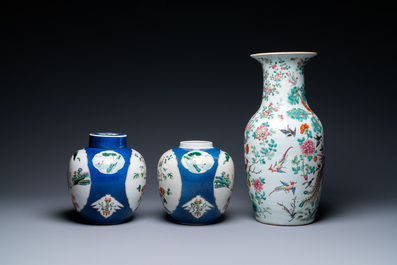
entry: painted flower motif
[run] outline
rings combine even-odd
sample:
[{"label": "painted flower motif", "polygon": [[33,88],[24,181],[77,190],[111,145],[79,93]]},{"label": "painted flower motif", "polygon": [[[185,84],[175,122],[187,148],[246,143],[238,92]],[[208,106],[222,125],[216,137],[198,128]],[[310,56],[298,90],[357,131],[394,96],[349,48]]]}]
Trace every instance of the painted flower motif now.
[{"label": "painted flower motif", "polygon": [[164,188],[160,187],[160,191],[161,195],[165,195],[165,192]]},{"label": "painted flower motif", "polygon": [[300,129],[300,133],[302,134],[306,131],[305,130],[309,128],[310,126],[305,123],[301,125]]},{"label": "painted flower motif", "polygon": [[313,155],[315,151],[315,146],[314,142],[308,139],[309,140],[305,140],[300,147],[302,152],[306,157],[309,156]]},{"label": "painted flower motif", "polygon": [[256,129],[254,134],[254,138],[260,140],[266,140],[268,135],[270,135],[269,130],[269,129],[266,125],[262,125],[260,126]]},{"label": "painted flower motif", "polygon": [[246,128],[246,133],[249,133],[252,129],[252,122],[250,121]]},{"label": "painted flower motif", "polygon": [[262,188],[263,184],[259,179],[255,179],[253,185],[256,192],[258,192],[262,191],[263,187]]},{"label": "painted flower motif", "polygon": [[283,122],[284,116],[283,115],[279,115],[277,116],[281,123],[282,120]]},{"label": "painted flower motif", "polygon": [[273,94],[274,93],[274,89],[269,85],[265,85],[264,90],[264,94]]},{"label": "painted flower motif", "polygon": [[246,149],[245,147],[246,151],[246,154],[250,153],[249,152],[249,146],[250,145],[246,144]]}]

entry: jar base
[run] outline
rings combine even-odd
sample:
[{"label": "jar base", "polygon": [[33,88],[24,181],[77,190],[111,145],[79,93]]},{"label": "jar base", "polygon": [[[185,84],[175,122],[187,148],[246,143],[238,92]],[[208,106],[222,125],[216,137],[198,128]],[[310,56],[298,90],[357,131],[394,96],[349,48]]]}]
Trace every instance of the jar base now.
[{"label": "jar base", "polygon": [[110,221],[102,220],[90,217],[85,216],[80,213],[78,213],[79,221],[82,223],[90,225],[96,225],[100,226],[113,225],[123,224],[131,221],[134,219],[134,215],[132,215],[126,218],[116,221]]},{"label": "jar base", "polygon": [[191,226],[198,226],[209,225],[216,224],[221,222],[225,219],[224,215],[219,216],[219,217],[214,220],[206,222],[199,223],[201,222],[196,223],[190,222],[185,222],[177,220],[168,214],[167,213],[165,219],[176,224]]}]

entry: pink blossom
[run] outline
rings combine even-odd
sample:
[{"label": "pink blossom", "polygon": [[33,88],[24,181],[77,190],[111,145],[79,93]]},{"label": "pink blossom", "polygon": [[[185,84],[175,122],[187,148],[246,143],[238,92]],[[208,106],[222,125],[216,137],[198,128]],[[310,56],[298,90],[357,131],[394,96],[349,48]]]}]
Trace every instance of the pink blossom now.
[{"label": "pink blossom", "polygon": [[262,125],[258,127],[255,131],[254,135],[256,139],[261,140],[266,140],[268,135],[270,135],[268,127],[266,125]]},{"label": "pink blossom", "polygon": [[278,65],[274,64],[272,65],[272,69],[276,68],[277,66]]},{"label": "pink blossom", "polygon": [[264,89],[266,90],[265,91],[270,94],[273,93],[273,89],[269,87],[268,87]]},{"label": "pink blossom", "polygon": [[271,86],[270,85],[266,85],[264,89],[264,93],[272,94],[273,92],[273,90]]},{"label": "pink blossom", "polygon": [[302,152],[305,156],[309,156],[313,155],[313,154],[315,151],[315,147],[314,142],[308,139],[309,140],[304,141],[300,147]]},{"label": "pink blossom", "polygon": [[247,133],[248,132],[251,131],[252,127],[252,123],[249,123],[246,128]]},{"label": "pink blossom", "polygon": [[253,185],[256,192],[262,191],[263,187],[262,188],[263,183],[258,179],[255,179]]}]

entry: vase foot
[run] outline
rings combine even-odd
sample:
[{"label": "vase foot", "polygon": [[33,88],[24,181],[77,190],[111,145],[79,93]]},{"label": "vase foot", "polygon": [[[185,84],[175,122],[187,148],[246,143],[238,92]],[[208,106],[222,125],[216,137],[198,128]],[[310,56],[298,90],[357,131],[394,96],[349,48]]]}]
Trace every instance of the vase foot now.
[{"label": "vase foot", "polygon": [[314,219],[307,222],[295,224],[289,224],[281,223],[283,224],[277,223],[273,223],[260,220],[256,218],[255,218],[257,222],[261,223],[262,224],[277,226],[282,226],[286,227],[291,226],[303,226],[308,225],[312,223],[313,223]]}]

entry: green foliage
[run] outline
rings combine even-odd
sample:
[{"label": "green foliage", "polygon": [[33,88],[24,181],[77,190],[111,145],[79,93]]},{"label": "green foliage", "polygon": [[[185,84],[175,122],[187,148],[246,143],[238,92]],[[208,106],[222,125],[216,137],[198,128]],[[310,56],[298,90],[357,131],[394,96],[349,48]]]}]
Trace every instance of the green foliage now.
[{"label": "green foliage", "polygon": [[77,156],[79,151],[76,151],[73,156],[73,160],[74,162]]},{"label": "green foliage", "polygon": [[300,75],[304,75],[304,66],[308,63],[306,62],[310,59],[309,58],[305,58],[307,59],[303,60],[303,62],[297,64],[297,66],[296,70]]},{"label": "green foliage", "polygon": [[297,175],[299,172],[301,168],[300,167],[299,165],[298,167],[294,168],[296,167],[292,167],[292,171],[293,170],[295,175]]},{"label": "green foliage", "polygon": [[312,133],[312,131],[308,130],[306,131],[308,131],[307,134],[308,138],[313,138]]},{"label": "green foliage", "polygon": [[111,156],[117,156],[117,154],[113,153],[109,153],[106,152],[102,153],[102,156],[106,156],[104,157]]},{"label": "green foliage", "polygon": [[318,120],[313,116],[311,119],[313,129],[315,133],[320,133],[322,132],[322,128]]},{"label": "green foliage", "polygon": [[[310,166],[309,164],[305,164],[304,162],[304,158],[301,154],[298,158],[298,155],[296,155],[292,161],[292,164],[297,166],[296,167],[292,167],[292,170],[296,176],[299,172],[301,172],[301,176],[306,176],[309,174],[314,174],[315,172],[315,166]],[[310,162],[313,157],[311,155],[310,160],[308,156],[308,159]],[[303,139],[298,139],[298,141],[304,141],[304,137]]]},{"label": "green foliage", "polygon": [[199,152],[190,152],[192,153],[188,153],[187,156],[190,156],[185,158],[191,159],[189,157],[191,157],[195,155],[197,156],[201,156],[202,154]]},{"label": "green foliage", "polygon": [[228,153],[224,152],[225,156],[225,161],[222,163],[224,164],[229,161],[230,157],[230,155]]},{"label": "green foliage", "polygon": [[296,155],[292,161],[293,164],[298,165],[299,165],[300,161],[298,158],[298,155]]},{"label": "green foliage", "polygon": [[266,197],[265,192],[255,192],[255,199],[259,205],[264,203],[262,202],[266,200]]},{"label": "green foliage", "polygon": [[287,115],[293,119],[296,119],[300,121],[301,123],[304,119],[305,121],[308,117],[308,113],[304,110],[300,108],[293,108],[292,110],[288,111],[287,110]]},{"label": "green foliage", "polygon": [[305,165],[306,173],[313,174],[315,173],[315,166],[310,166],[307,164]]}]

